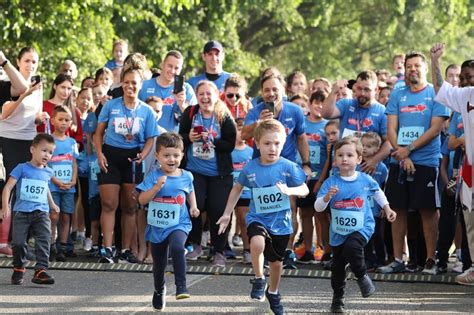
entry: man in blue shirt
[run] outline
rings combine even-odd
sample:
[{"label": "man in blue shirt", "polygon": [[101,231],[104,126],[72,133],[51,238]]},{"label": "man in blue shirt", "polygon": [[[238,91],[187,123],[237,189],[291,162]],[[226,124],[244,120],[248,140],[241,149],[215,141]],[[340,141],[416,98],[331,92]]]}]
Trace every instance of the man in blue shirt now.
[{"label": "man in blue shirt", "polygon": [[395,260],[389,265],[379,268],[378,271],[384,273],[402,272],[406,269],[402,258],[405,236],[407,232],[407,209],[413,209],[420,214],[425,241],[427,258],[425,266],[422,272],[426,274],[436,274],[435,255],[438,227],[438,214],[437,209],[440,205],[437,187],[437,182],[440,153],[440,133],[443,123],[449,116],[448,110],[442,105],[434,100],[435,96],[435,91],[432,85],[428,83],[426,78],[427,72],[426,58],[422,53],[412,52],[406,56],[405,63],[406,86],[394,90],[387,105],[386,113],[388,118],[388,125],[387,132],[389,140],[394,149],[391,160],[389,176],[386,187],[387,198],[397,214],[397,219],[392,225],[392,235]]},{"label": "man in blue shirt", "polygon": [[377,85],[377,77],[374,71],[364,71],[359,73],[353,88],[354,94],[354,99],[341,99],[336,102],[338,92],[346,88],[349,83],[345,80],[339,80],[335,83],[329,96],[325,99],[321,113],[325,119],[340,119],[340,132],[343,137],[354,134],[360,135],[369,131],[376,132],[383,139],[383,143],[380,149],[374,156],[365,160],[361,165],[361,169],[365,172],[370,174],[374,173],[378,164],[388,156],[391,148],[389,141],[387,139],[387,119],[384,113],[386,108],[376,101]]},{"label": "man in blue shirt", "polygon": [[205,63],[205,73],[202,73],[189,79],[188,83],[195,89],[199,81],[206,80],[213,81],[221,93],[224,89],[225,82],[231,74],[223,70],[223,63],[225,56],[224,48],[220,42],[212,40],[206,43],[203,50],[202,58]]}]

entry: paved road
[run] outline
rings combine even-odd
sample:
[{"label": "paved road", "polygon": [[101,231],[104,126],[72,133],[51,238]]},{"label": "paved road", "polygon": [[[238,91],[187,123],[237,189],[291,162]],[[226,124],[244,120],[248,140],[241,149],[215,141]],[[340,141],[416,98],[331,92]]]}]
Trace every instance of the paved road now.
[{"label": "paved road", "polygon": [[[28,269],[25,284],[21,286],[14,286],[9,284],[11,269],[0,269],[0,313],[82,314],[87,313],[102,314],[115,313],[140,314],[151,313],[152,275],[148,273],[91,271],[73,271],[55,270],[51,271],[57,280],[54,286],[41,286],[31,283],[32,270]],[[469,313],[474,311],[474,288],[447,284],[376,282],[377,294],[367,299],[361,298],[356,283],[349,280],[347,307],[354,313],[360,314],[375,313],[400,314],[450,314]],[[252,302],[248,296],[250,288],[249,276],[201,275],[188,275],[188,282],[192,298],[175,302],[173,278],[170,274],[167,278],[168,294],[166,311],[172,313],[192,313],[196,314],[209,313],[248,313],[259,314],[268,313],[268,303]],[[330,282],[326,279],[283,278],[281,291],[287,313],[328,313],[331,296]]]}]

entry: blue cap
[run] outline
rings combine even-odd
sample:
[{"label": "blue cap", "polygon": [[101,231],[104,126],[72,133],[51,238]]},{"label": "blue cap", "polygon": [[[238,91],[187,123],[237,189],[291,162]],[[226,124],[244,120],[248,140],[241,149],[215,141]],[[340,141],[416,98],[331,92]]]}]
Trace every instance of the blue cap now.
[{"label": "blue cap", "polygon": [[216,49],[221,52],[225,51],[221,43],[217,41],[212,40],[212,41],[207,42],[204,46],[204,50],[203,48],[204,53],[209,53],[212,49]]}]

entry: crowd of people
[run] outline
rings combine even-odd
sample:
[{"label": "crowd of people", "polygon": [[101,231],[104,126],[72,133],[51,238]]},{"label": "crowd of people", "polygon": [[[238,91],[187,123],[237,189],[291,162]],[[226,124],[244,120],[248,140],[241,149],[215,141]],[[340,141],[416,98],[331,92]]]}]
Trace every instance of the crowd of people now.
[{"label": "crowd of people", "polygon": [[[256,275],[252,281],[251,299],[263,301],[266,297],[274,314],[283,314],[279,285],[282,268],[297,269],[299,264],[319,264],[332,271],[331,282],[334,291],[331,311],[344,311],[346,264],[350,264],[364,298],[376,291],[367,272],[391,273],[412,272],[434,275],[447,272],[450,254],[457,260],[452,269],[458,284],[474,285],[474,225],[472,185],[472,87],[474,83],[474,60],[448,66],[443,74],[439,65],[445,46],[436,43],[430,51],[430,59],[418,51],[393,56],[392,70],[363,70],[353,79],[339,79],[332,84],[324,77],[309,80],[297,70],[284,77],[275,66],[263,70],[260,77],[260,95],[249,96],[247,83],[241,75],[223,70],[225,51],[220,41],[208,41],[203,49],[204,72],[185,81],[181,72],[185,60],[179,51],[171,50],[162,59],[159,71],[149,69],[145,55],[129,52],[126,40],[117,40],[112,47],[113,59],[77,85],[77,65],[71,60],[63,61],[46,100],[38,70],[39,56],[34,48],[24,47],[13,62],[0,51],[0,65],[7,79],[0,82],[0,141],[5,175],[1,184],[2,194],[0,234],[0,254],[13,257],[12,284],[24,282],[25,262],[32,257],[27,245],[29,238],[34,238],[35,283],[52,284],[55,280],[48,272],[48,261],[64,261],[76,256],[71,239],[80,240],[88,256],[102,263],[153,263],[154,279],[153,307],[158,310],[166,308],[164,274],[169,255],[173,260],[177,300],[190,297],[186,284],[186,260],[198,260],[208,248],[212,266],[225,267],[228,259],[235,258],[234,247],[243,246],[242,263],[251,264]],[[229,236],[232,214],[235,218],[234,236]],[[270,269],[269,285],[264,274],[264,266]],[[433,85],[427,79],[430,60]]]}]

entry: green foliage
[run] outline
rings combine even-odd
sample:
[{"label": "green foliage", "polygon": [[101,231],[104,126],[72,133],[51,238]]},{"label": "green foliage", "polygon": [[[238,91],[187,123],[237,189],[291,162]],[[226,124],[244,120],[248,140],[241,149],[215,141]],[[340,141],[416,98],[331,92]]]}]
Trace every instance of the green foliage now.
[{"label": "green foliage", "polygon": [[159,67],[163,55],[170,49],[179,49],[185,57],[185,72],[190,76],[202,70],[203,64],[201,54],[204,43],[210,39],[216,39],[222,42],[226,49],[225,70],[242,73],[252,84],[263,67],[271,65],[278,66],[284,74],[299,68],[310,78],[324,76],[333,79],[341,77],[352,78],[360,69],[375,68],[390,68],[391,57],[396,52],[404,52],[415,49],[426,53],[435,41],[443,41],[448,47],[445,62],[460,62],[472,56],[472,49],[474,42],[473,16],[470,0],[407,0],[385,1],[363,0],[354,1],[338,0],[173,0],[89,0],[73,1],[57,0],[53,1],[39,0],[0,0],[1,5],[0,24],[2,29],[0,47],[13,60],[21,47],[32,44],[40,54],[40,72],[49,79],[53,79],[62,60],[70,58],[78,64],[80,78],[92,73],[110,59],[112,43],[117,37],[129,40],[131,50],[144,53],[149,60],[150,66]]}]

